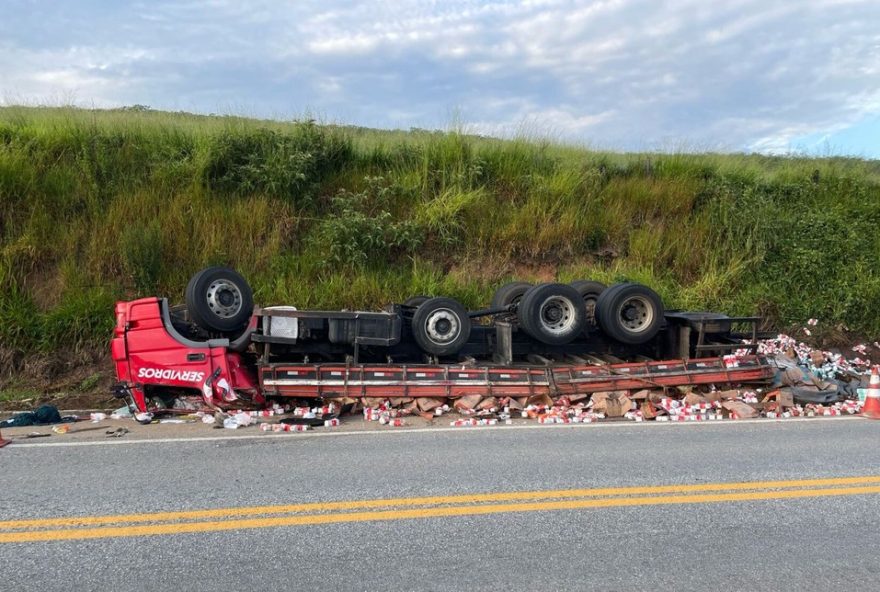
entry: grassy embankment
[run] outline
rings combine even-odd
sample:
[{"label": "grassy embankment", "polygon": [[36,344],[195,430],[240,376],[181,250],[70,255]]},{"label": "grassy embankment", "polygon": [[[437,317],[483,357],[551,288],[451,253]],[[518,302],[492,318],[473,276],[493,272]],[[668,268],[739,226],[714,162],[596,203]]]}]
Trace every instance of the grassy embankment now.
[{"label": "grassy embankment", "polygon": [[494,287],[509,279],[639,281],[655,287],[670,307],[709,308],[740,314],[760,313],[779,326],[815,317],[873,339],[880,335],[880,162],[838,158],[819,159],[707,154],[615,154],[528,140],[498,141],[456,133],[396,132],[155,112],[0,108],[0,378],[40,358],[39,372],[50,373],[57,352],[103,353],[111,330],[114,299],[162,293],[179,299],[189,275],[207,264],[224,263],[238,268],[252,282],[258,303],[293,303],[301,307],[369,307],[416,294],[447,294],[475,307],[488,302]]}]

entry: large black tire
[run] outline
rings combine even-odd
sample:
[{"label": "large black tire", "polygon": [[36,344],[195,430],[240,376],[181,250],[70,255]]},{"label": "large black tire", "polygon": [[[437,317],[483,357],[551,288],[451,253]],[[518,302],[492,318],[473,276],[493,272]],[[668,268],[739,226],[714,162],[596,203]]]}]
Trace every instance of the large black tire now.
[{"label": "large black tire", "polygon": [[431,298],[427,296],[420,295],[418,296],[414,296],[409,298],[403,302],[403,305],[416,308],[420,306]]},{"label": "large black tire", "polygon": [[465,308],[456,300],[443,297],[437,297],[429,299],[420,306],[413,315],[412,326],[413,337],[421,349],[429,354],[437,356],[450,356],[460,351],[470,337],[471,327],[471,321]]},{"label": "large black tire", "polygon": [[206,331],[226,333],[236,332],[246,326],[252,314],[254,305],[252,291],[245,279],[234,270],[224,267],[212,267],[200,271],[191,278],[186,288],[185,297],[188,312],[193,322]]},{"label": "large black tire", "polygon": [[570,342],[583,333],[587,322],[586,308],[583,299],[576,289],[566,284],[547,283],[535,286],[524,295],[519,305],[517,314],[521,328],[531,337],[548,345],[562,345]]},{"label": "large black tire", "polygon": [[646,286],[635,283],[624,283],[612,286],[600,294],[596,306],[596,314],[599,326],[606,335],[623,344],[634,345],[646,343],[655,337],[662,326],[664,319],[664,308],[661,298],[652,290]]},{"label": "large black tire", "polygon": [[599,282],[590,280],[575,280],[569,284],[578,291],[584,300],[587,314],[588,322],[594,325],[596,324],[595,315],[595,311],[596,303],[600,294],[606,289],[605,285]]},{"label": "large black tire", "polygon": [[514,281],[506,284],[498,288],[494,294],[491,303],[491,309],[502,309],[507,307],[512,304],[516,304],[520,302],[525,293],[532,287],[532,284],[521,281]]}]

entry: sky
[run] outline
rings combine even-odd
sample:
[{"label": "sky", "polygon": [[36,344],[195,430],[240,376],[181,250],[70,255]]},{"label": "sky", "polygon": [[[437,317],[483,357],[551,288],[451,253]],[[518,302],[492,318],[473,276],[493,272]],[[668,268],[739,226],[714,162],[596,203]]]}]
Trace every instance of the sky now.
[{"label": "sky", "polygon": [[458,125],[473,133],[506,137],[523,134],[613,150],[734,151],[880,157],[880,0],[489,0],[364,0],[191,0],[136,2],[117,0],[0,0],[0,103],[108,107],[138,104],[161,109],[285,119],[309,116],[322,121],[371,127],[444,129]]}]

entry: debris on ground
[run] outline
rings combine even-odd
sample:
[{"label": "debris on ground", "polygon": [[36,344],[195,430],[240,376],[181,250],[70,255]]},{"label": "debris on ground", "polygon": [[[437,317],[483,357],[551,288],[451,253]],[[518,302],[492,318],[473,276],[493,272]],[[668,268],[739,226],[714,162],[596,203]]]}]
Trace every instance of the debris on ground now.
[{"label": "debris on ground", "polygon": [[146,425],[151,424],[154,420],[154,414],[151,412],[139,412],[134,415],[135,420],[139,423]]},{"label": "debris on ground", "polygon": [[299,424],[277,423],[267,423],[269,422],[260,424],[260,430],[268,432],[301,432],[308,431],[310,427],[308,424]]},{"label": "debris on ground", "polygon": [[74,422],[79,419],[75,416],[68,416],[62,417],[57,407],[50,405],[43,405],[32,411],[17,413],[10,418],[0,422],[0,428],[9,427],[23,427],[37,425],[48,425]]},{"label": "debris on ground", "polygon": [[[774,361],[779,369],[775,386],[786,386],[799,403],[828,404],[857,397],[859,388],[865,386],[867,377],[872,366],[869,356],[872,349],[880,351],[880,343],[869,346],[865,344],[854,345],[849,350],[857,355],[847,358],[843,353],[815,348],[806,343],[786,334],[779,334],[775,338],[759,341],[757,353],[765,356]],[[807,324],[811,327],[816,327],[820,322],[816,319],[810,319]],[[809,328],[805,327],[801,330],[807,335],[811,334]],[[737,354],[748,353],[741,349]]]},{"label": "debris on ground", "polygon": [[117,409],[110,414],[110,418],[116,420],[126,418],[128,418],[132,416],[131,408],[127,405]]},{"label": "debris on ground", "polygon": [[11,439],[34,439],[38,438],[51,437],[51,433],[33,432],[28,432],[30,433],[15,436]]}]

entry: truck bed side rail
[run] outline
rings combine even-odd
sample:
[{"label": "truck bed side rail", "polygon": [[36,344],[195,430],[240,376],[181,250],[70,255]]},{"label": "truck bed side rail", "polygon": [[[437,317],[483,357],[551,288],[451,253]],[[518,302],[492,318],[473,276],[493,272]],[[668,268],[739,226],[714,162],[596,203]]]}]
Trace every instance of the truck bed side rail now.
[{"label": "truck bed side rail", "polygon": [[582,394],[605,391],[671,387],[693,385],[760,383],[772,379],[777,370],[762,356],[746,356],[738,359],[736,365],[727,365],[723,358],[709,358],[600,365],[541,367],[417,365],[274,364],[260,367],[260,382],[264,395],[304,398],[376,397],[423,397],[454,398],[472,394],[518,397],[545,394],[552,396]]}]

